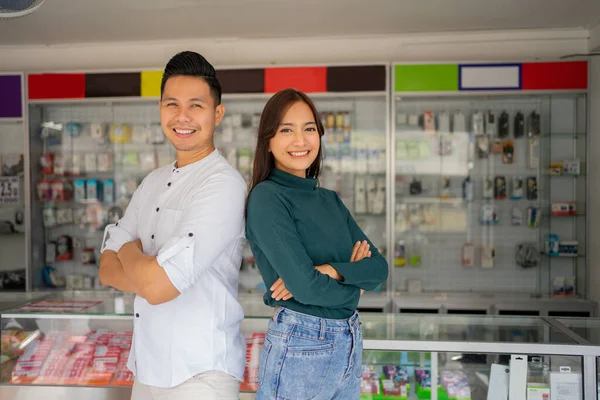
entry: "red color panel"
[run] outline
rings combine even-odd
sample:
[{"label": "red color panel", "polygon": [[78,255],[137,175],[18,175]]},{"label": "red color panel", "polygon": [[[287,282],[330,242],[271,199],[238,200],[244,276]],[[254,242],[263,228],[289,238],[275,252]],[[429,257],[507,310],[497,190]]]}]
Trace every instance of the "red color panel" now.
[{"label": "red color panel", "polygon": [[308,93],[323,92],[327,91],[327,67],[284,67],[280,68],[265,68],[265,93],[274,93],[287,88],[291,88]]},{"label": "red color panel", "polygon": [[523,90],[583,89],[588,89],[588,64],[586,60],[579,62],[561,62],[539,63],[524,63],[522,67],[522,86]]},{"label": "red color panel", "polygon": [[30,100],[53,99],[85,98],[85,74],[49,74],[33,74],[28,76],[28,95]]}]

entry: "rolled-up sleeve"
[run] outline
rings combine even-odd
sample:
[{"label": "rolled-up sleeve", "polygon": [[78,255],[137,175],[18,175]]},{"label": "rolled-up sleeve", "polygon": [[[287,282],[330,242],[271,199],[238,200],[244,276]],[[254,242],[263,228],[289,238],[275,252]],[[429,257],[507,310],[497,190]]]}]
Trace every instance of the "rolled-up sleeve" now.
[{"label": "rolled-up sleeve", "polygon": [[107,250],[118,252],[123,245],[138,238],[138,227],[140,204],[140,199],[144,197],[142,193],[144,185],[144,181],[143,180],[134,193],[130,202],[126,209],[123,217],[117,223],[107,225],[104,232],[103,242],[101,248],[101,253]]},{"label": "rolled-up sleeve", "polygon": [[157,256],[157,262],[164,269],[172,284],[181,293],[193,286],[206,270],[210,268],[218,257],[229,248],[234,241],[243,240],[244,224],[244,210],[246,191],[246,186],[244,182],[232,175],[224,174],[216,174],[200,187],[190,203],[183,209],[183,221],[174,234],[160,249]]}]

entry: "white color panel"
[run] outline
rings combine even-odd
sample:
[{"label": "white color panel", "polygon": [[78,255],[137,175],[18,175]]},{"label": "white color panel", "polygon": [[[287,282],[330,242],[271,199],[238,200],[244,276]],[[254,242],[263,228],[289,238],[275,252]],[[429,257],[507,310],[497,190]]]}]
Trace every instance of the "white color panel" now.
[{"label": "white color panel", "polygon": [[461,84],[460,89],[481,89],[490,88],[515,89],[519,88],[519,84],[520,68],[517,66],[505,66],[483,67],[472,67],[464,66],[460,68]]}]

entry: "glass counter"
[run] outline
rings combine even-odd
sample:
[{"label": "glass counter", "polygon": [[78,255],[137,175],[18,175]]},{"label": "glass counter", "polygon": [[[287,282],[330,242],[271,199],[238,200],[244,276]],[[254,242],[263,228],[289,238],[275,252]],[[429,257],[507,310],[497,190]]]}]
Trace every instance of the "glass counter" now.
[{"label": "glass counter", "polygon": [[[545,394],[564,389],[576,399],[596,399],[596,357],[600,357],[600,345],[585,343],[562,320],[534,317],[386,314],[361,313],[364,341],[361,399],[496,399],[498,393],[508,393],[514,398],[543,399]],[[45,399],[129,399],[133,378],[125,365],[132,337],[133,296],[112,292],[63,292],[24,302],[13,308],[2,312],[0,322],[2,333],[2,366],[0,370],[0,398],[38,398],[43,395]],[[246,317],[241,327],[247,342],[246,365],[241,399],[253,399],[257,383],[259,358],[271,310],[256,300],[247,301],[242,297]],[[588,322],[588,326],[600,327],[600,320],[570,320],[573,327]],[[109,349],[114,353],[112,362],[98,356]],[[432,376],[437,378],[437,390],[431,390]]]}]

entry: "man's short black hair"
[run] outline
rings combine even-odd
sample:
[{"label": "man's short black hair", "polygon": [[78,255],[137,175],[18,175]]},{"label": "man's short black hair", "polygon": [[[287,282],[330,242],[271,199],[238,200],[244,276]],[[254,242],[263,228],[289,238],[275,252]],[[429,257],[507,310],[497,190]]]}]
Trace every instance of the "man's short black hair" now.
[{"label": "man's short black hair", "polygon": [[189,51],[185,51],[177,54],[170,59],[165,68],[162,79],[161,86],[161,97],[162,97],[167,80],[172,77],[179,76],[190,76],[204,79],[210,87],[211,94],[215,102],[215,106],[221,104],[221,86],[216,76],[216,72],[213,66],[201,55],[195,52]]}]

